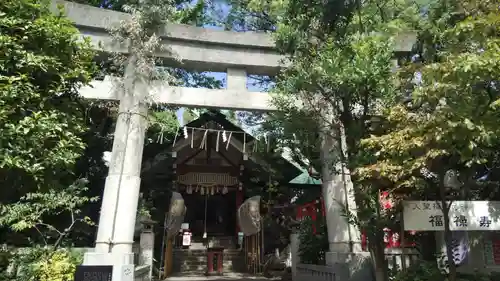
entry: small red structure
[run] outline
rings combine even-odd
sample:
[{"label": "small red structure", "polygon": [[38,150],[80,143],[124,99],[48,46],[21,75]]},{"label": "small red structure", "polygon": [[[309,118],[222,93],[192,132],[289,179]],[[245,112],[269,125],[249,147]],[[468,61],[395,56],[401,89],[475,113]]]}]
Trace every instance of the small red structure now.
[{"label": "small red structure", "polygon": [[[214,275],[212,274],[222,275],[223,273],[223,254],[224,248],[219,247],[216,247],[212,248],[208,248],[207,251],[207,268],[206,275]],[[214,269],[214,265],[216,266]]]},{"label": "small red structure", "polygon": [[[321,214],[324,218],[325,214],[325,211],[323,199],[321,197],[321,199],[313,201],[313,202],[306,203],[297,207],[297,213],[296,218],[297,220],[301,220],[305,217],[310,217],[314,223],[317,219],[317,214],[321,209]],[[315,235],[317,230],[315,224],[313,224],[312,227],[313,232]],[[316,205],[320,204],[320,206],[319,207]]]},{"label": "small red structure", "polygon": [[[402,245],[401,240],[400,233],[392,230],[388,228],[384,228],[384,242],[387,249],[394,248],[410,247],[414,247],[416,244],[412,242],[405,241],[404,245]],[[382,210],[388,210],[394,207],[395,205],[394,199],[388,191],[384,191],[379,193],[379,200]],[[369,242],[367,238],[366,231],[362,231],[361,236],[361,246],[363,251],[367,251]],[[408,234],[412,236],[415,235],[415,232],[408,232]]]}]

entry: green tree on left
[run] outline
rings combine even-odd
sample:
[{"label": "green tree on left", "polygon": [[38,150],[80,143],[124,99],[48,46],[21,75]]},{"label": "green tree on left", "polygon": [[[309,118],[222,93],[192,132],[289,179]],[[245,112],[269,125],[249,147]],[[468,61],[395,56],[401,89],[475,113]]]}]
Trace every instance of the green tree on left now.
[{"label": "green tree on left", "polygon": [[[92,199],[85,196],[85,185],[72,174],[73,166],[84,150],[85,145],[81,138],[86,129],[77,89],[89,82],[94,72],[93,53],[88,43],[80,40],[76,29],[69,20],[52,14],[49,10],[49,1],[37,0],[5,0],[0,2],[0,178],[0,225],[29,235],[17,236],[24,238],[15,242],[33,245],[46,240],[48,244],[60,243],[62,233],[71,223],[71,213],[75,216],[73,220],[85,220],[78,217],[78,211],[82,204]],[[59,216],[54,225],[44,226],[46,220],[61,214],[67,214],[67,222]],[[71,186],[74,192],[66,192]]]}]

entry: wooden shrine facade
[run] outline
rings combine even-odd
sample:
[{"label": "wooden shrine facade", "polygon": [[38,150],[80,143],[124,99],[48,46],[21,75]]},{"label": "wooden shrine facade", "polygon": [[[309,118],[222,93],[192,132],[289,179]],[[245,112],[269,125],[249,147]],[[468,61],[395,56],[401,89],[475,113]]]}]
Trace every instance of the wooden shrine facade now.
[{"label": "wooden shrine facade", "polygon": [[236,210],[242,203],[244,199],[243,183],[241,179],[244,167],[240,153],[233,148],[225,147],[217,151],[214,138],[208,133],[207,148],[192,148],[188,145],[178,149],[173,166],[175,173],[175,188],[181,193],[184,198],[187,209],[185,220],[194,236],[202,237],[205,232],[210,236],[236,236],[239,230],[236,215]]},{"label": "wooden shrine facade", "polygon": [[167,179],[172,181],[175,190],[181,193],[184,199],[187,209],[185,220],[194,238],[201,237],[206,233],[207,237],[222,236],[227,236],[237,237],[239,230],[237,219],[237,210],[246,198],[253,196],[252,190],[260,189],[267,184],[269,177],[269,169],[280,170],[280,184],[301,188],[298,184],[288,183],[303,172],[284,158],[272,159],[261,157],[254,151],[256,145],[265,145],[264,140],[260,143],[249,134],[228,120],[222,113],[215,111],[210,111],[203,114],[197,119],[178,129],[175,141],[167,146],[165,150],[144,165],[143,173],[151,175],[162,173],[166,169],[172,168],[173,175]]}]

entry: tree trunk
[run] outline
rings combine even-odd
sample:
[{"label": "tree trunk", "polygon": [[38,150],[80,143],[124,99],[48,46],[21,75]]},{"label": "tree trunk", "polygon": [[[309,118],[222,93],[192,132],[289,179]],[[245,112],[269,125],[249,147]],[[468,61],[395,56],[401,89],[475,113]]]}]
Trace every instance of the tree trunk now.
[{"label": "tree trunk", "polygon": [[436,243],[436,239],[435,232],[424,232],[419,240],[420,248],[420,252],[424,261],[436,263],[436,254],[437,250]]},{"label": "tree trunk", "polygon": [[372,258],[375,276],[375,280],[378,281],[388,281],[388,269],[387,262],[385,258],[385,249],[383,243],[376,241],[375,243],[371,244],[372,246],[370,250]]},{"label": "tree trunk", "polygon": [[450,222],[449,213],[451,205],[446,202],[446,189],[444,185],[440,184],[439,188],[441,197],[441,206],[443,215],[444,227],[444,237],[446,248],[447,262],[449,269],[449,274],[448,281],[455,281],[457,273],[456,271],[456,267],[453,256],[452,247],[452,239],[453,241],[452,234],[450,228]]}]

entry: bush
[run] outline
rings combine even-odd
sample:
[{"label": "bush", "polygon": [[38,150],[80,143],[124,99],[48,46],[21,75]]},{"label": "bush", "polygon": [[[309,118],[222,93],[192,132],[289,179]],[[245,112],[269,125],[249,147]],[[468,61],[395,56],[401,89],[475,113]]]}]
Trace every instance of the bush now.
[{"label": "bush", "polygon": [[[302,263],[311,264],[316,264],[325,265],[325,253],[328,249],[328,240],[326,228],[322,221],[313,222],[311,219],[307,218],[300,223],[299,242],[299,253],[300,259]],[[313,233],[312,228],[314,222],[316,225],[317,232]]]},{"label": "bush", "polygon": [[40,281],[68,281],[73,280],[76,266],[82,263],[81,255],[76,254],[66,250],[59,250],[50,254],[50,258],[43,259],[38,262],[35,267],[36,269],[36,274]]},{"label": "bush", "polygon": [[[391,279],[393,281],[444,281],[448,280],[446,272],[438,268],[437,263],[424,262],[420,262],[416,264],[411,266],[408,270],[404,272],[400,271],[396,273]],[[495,274],[485,274],[478,271],[470,274],[457,273],[457,281],[495,281],[500,280],[499,276]]]},{"label": "bush", "polygon": [[73,280],[75,270],[77,265],[81,264],[83,254],[66,249],[61,249],[54,252],[49,248],[35,247],[8,251],[3,252],[10,257],[10,263],[6,266],[0,267],[0,280],[11,281],[68,281]]},{"label": "bush", "polygon": [[436,263],[431,263],[422,261],[409,267],[406,271],[400,271],[396,273],[392,279],[394,281],[446,281],[446,275],[438,267]]}]

